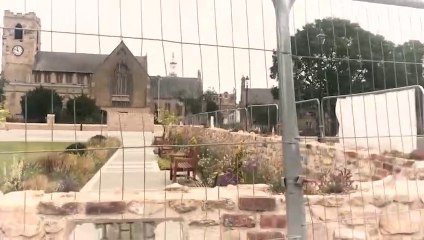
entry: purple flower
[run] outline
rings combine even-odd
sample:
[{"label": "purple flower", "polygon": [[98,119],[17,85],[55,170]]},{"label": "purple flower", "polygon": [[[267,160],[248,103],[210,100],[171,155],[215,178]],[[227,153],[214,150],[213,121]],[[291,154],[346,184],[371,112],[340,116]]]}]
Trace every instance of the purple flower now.
[{"label": "purple flower", "polygon": [[237,185],[239,181],[237,175],[236,175],[231,172],[228,172],[224,174],[217,177],[217,180],[216,185],[219,186]]},{"label": "purple flower", "polygon": [[259,164],[259,159],[255,158],[251,158],[247,160],[244,164],[244,170],[247,171],[251,172],[257,170],[259,166],[260,162]]}]

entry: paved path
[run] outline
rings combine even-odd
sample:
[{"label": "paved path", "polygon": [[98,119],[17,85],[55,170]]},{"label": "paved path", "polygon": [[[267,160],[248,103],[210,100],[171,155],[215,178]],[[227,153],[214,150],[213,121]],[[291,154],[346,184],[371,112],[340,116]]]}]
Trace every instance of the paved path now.
[{"label": "paved path", "polygon": [[121,191],[122,187],[126,190],[144,190],[163,189],[165,185],[170,183],[169,178],[169,173],[166,171],[160,171],[157,164],[157,157],[153,152],[153,148],[149,147],[153,140],[153,133],[145,133],[143,138],[143,133],[127,133],[123,137],[123,142],[124,148],[118,150],[96,175],[81,191],[109,191]]},{"label": "paved path", "polygon": [[[169,171],[160,171],[157,164],[157,157],[153,152],[153,148],[150,147],[154,137],[154,133],[130,132],[124,132],[122,138],[120,132],[108,132],[104,131],[102,135],[118,137],[123,143],[123,149],[119,149],[115,153],[96,175],[85,185],[81,191],[90,192],[94,192],[121,191],[122,187],[126,190],[144,190],[163,189],[166,185],[172,183],[169,179]],[[55,130],[53,132],[44,130],[33,130],[29,131],[25,134],[24,130],[0,130],[0,141],[25,141],[25,135],[28,141],[40,141],[47,142],[51,141],[62,142],[74,142],[78,141],[82,142],[86,141],[91,137],[100,133],[100,131],[86,131],[82,132]],[[101,239],[100,229],[96,229],[93,224],[84,224],[76,227],[75,232],[71,234],[70,239]],[[180,230],[178,228],[169,230],[173,240]],[[161,135],[161,132],[157,132],[156,135]]]},{"label": "paved path", "polygon": [[[115,153],[103,167],[81,191],[92,191],[99,192],[99,186],[101,191],[120,191],[124,186],[124,190],[162,189],[165,185],[170,183],[169,178],[169,172],[165,171],[160,171],[157,164],[157,157],[153,152],[153,148],[149,147],[152,143],[154,134],[150,132],[143,133],[141,132],[122,132],[123,149],[119,149]],[[26,135],[27,141],[46,141],[65,142],[86,141],[91,137],[100,133],[100,131],[74,131],[54,130],[53,133],[48,130],[29,130]],[[0,130],[0,141],[25,141],[25,130]],[[121,133],[116,131],[110,132],[103,131],[103,135],[118,137],[121,140]],[[160,132],[155,135],[162,135]]]}]

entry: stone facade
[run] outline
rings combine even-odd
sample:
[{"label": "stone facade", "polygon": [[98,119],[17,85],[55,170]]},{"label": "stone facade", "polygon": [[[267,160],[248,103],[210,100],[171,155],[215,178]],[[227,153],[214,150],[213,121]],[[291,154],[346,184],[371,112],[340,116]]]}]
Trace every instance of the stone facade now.
[{"label": "stone facade", "polygon": [[[21,81],[27,83],[31,83],[33,65],[35,60],[36,53],[40,50],[41,44],[41,20],[32,12],[24,14],[15,14],[7,10],[4,13],[4,20],[3,22],[4,26],[2,40],[2,70],[6,79],[12,81]],[[23,50],[21,52],[16,50],[15,46],[21,46]]]}]

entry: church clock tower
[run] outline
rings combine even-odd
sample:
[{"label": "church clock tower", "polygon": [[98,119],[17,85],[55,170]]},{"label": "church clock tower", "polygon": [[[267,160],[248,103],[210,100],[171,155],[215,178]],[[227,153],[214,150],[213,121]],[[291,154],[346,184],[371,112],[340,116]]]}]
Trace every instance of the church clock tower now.
[{"label": "church clock tower", "polygon": [[4,26],[2,40],[2,70],[7,81],[14,82],[24,82],[28,83],[31,82],[32,74],[32,69],[34,62],[36,53],[40,50],[41,42],[40,44],[41,25],[40,20],[33,12],[24,14],[19,13],[15,14],[7,10],[4,12]]}]

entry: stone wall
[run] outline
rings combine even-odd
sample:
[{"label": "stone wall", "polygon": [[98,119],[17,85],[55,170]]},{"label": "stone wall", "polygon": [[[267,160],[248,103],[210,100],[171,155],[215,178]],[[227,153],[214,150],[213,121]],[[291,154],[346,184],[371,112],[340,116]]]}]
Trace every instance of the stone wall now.
[{"label": "stone wall", "polygon": [[[75,228],[77,224],[90,223],[116,223],[105,228],[110,240],[113,228],[118,229],[119,224],[131,222],[135,225],[143,223],[150,225],[153,237],[148,239],[170,239],[174,240],[203,239],[207,240],[226,239],[230,240],[286,239],[287,224],[285,200],[284,195],[273,195],[265,185],[245,185],[210,188],[189,188],[174,184],[163,190],[144,192],[125,192],[123,201],[121,192],[110,193],[102,192],[100,198],[97,192],[89,193],[60,193],[46,194],[40,191],[12,192],[0,197],[0,239],[68,239],[74,233],[81,237],[93,234],[88,230]],[[313,195],[305,197],[305,205],[307,228],[307,239],[324,240],[332,240],[369,239],[373,240],[412,239],[424,239],[424,181],[409,181],[391,176],[379,181],[361,183],[356,191],[349,194],[337,195]],[[140,235],[134,235],[140,239]]]},{"label": "stone wall", "polygon": [[[27,123],[25,127],[25,123],[15,123],[7,122],[2,125],[0,125],[0,129],[3,130],[24,130],[25,128],[28,130],[52,130],[52,125],[47,123]],[[59,124],[55,123],[53,126],[53,130],[65,130],[80,131],[80,124]],[[83,124],[82,127],[82,131],[99,131],[99,133],[101,129],[106,130],[107,130],[107,125],[93,124]]]}]

